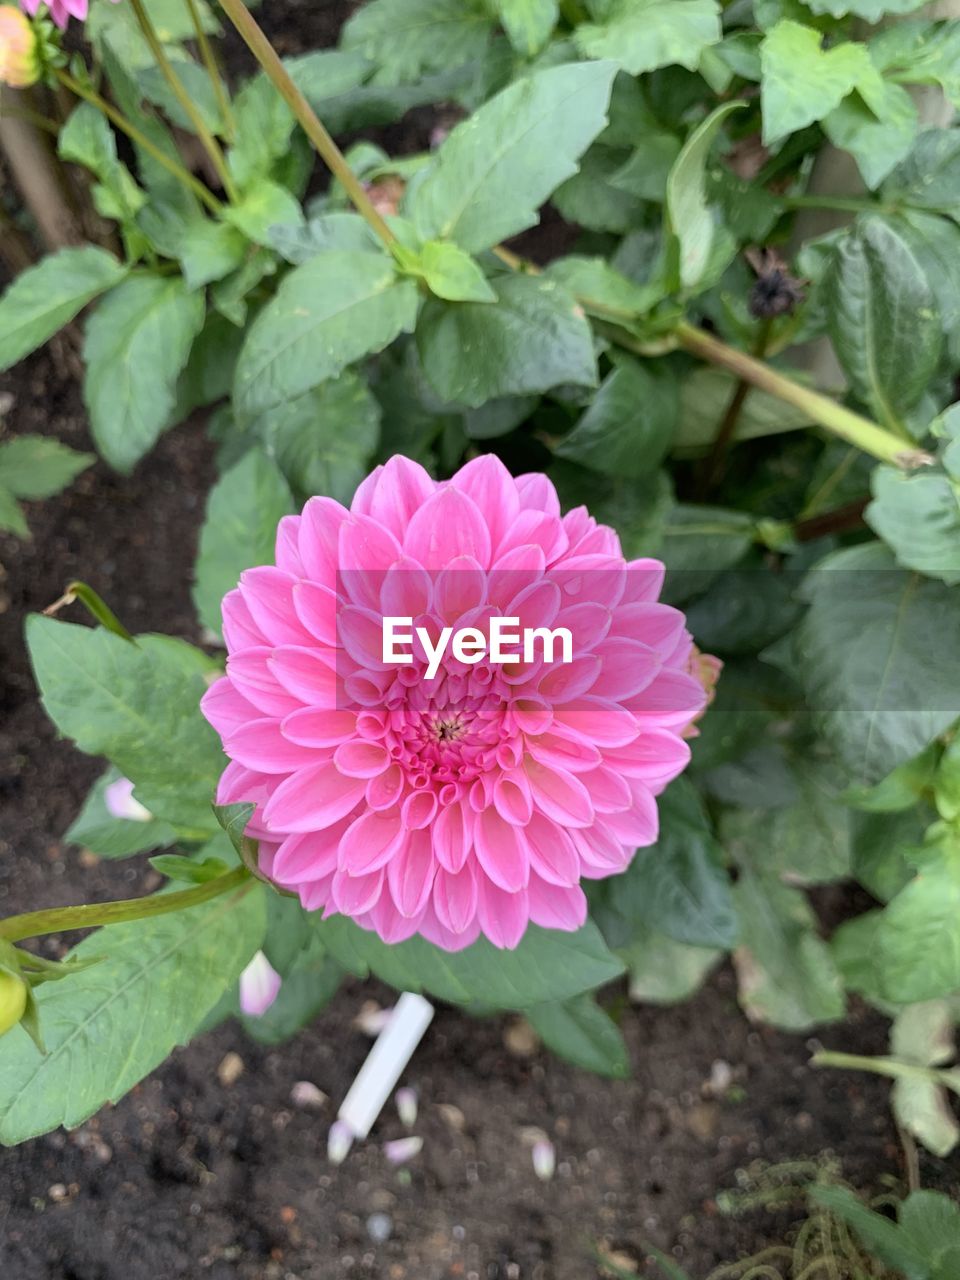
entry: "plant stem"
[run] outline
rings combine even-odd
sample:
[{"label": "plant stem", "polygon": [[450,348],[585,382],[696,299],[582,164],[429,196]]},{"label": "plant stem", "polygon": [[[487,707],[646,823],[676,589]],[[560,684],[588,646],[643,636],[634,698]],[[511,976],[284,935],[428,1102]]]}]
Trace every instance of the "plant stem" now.
[{"label": "plant stem", "polygon": [[57,122],[43,115],[28,108],[8,108],[4,107],[4,115],[10,118],[22,120],[31,124],[55,137],[60,133],[60,126]]},{"label": "plant stem", "polygon": [[846,532],[860,527],[863,523],[863,514],[870,499],[865,497],[853,501],[833,510],[801,519],[793,525],[793,534],[798,542],[807,542],[834,533]]},{"label": "plant stem", "polygon": [[902,1078],[911,1078],[930,1083],[941,1083],[940,1074],[936,1069],[889,1058],[858,1055],[824,1050],[820,1050],[809,1060],[812,1067],[827,1067],[866,1071],[895,1079]]},{"label": "plant stem", "polygon": [[888,212],[888,207],[872,199],[852,197],[844,197],[813,194],[815,195],[783,196],[778,198],[787,209],[822,209],[856,213],[865,212]]},{"label": "plant stem", "polygon": [[74,581],[69,584],[65,593],[56,601],[43,611],[44,616],[53,616],[64,606],[79,600],[99,624],[106,630],[131,643],[136,643],[134,638],[103,600],[91,587],[81,581]]},{"label": "plant stem", "polygon": [[197,136],[207,153],[230,201],[237,202],[238,194],[221,149],[173,68],[159,39],[142,0],[130,0],[142,32],[161,71],[177,101],[190,121]]},{"label": "plant stem", "polygon": [[227,138],[232,142],[236,131],[235,122],[228,92],[206,33],[203,26],[196,0],[186,0],[193,25],[200,55],[212,84],[221,114]]},{"label": "plant stem", "polygon": [[82,84],[64,71],[58,69],[55,73],[62,84],[75,94],[98,108],[121,131],[189,189],[215,214],[222,213],[223,205],[196,177],[171,158],[134,124],[128,120],[110,103],[93,90]]},{"label": "plant stem", "polygon": [[393,248],[397,238],[375,207],[338,147],[292,79],[270,42],[242,0],[220,0],[221,6],[265,72],[293,113],[324,162],[343,187],[357,210],[389,249]]},{"label": "plant stem", "polygon": [[10,917],[0,922],[0,938],[15,942],[31,937],[83,928],[97,927],[169,913],[195,906],[254,880],[245,866],[240,866],[227,873],[203,884],[187,890],[165,894],[152,894],[144,897],[104,903],[52,908]]},{"label": "plant stem", "polygon": [[[743,406],[751,385],[741,376],[736,385],[720,424],[700,478],[700,494],[701,500],[722,479],[725,466],[726,453],[733,439]],[[764,358],[770,335],[771,321],[768,317],[761,322],[755,341],[753,354],[760,360]]]},{"label": "plant stem", "polygon": [[800,384],[744,352],[729,346],[687,322],[681,321],[674,332],[681,347],[702,359],[726,369],[748,383],[798,408],[823,427],[880,460],[905,469],[913,469],[933,462],[930,455],[919,449],[910,447],[899,437],[824,395]]}]

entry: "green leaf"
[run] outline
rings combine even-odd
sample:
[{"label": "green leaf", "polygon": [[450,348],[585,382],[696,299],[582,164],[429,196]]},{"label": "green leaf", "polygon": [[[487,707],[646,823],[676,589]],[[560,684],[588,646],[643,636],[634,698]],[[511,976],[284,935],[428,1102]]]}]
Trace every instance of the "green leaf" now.
[{"label": "green leaf", "polygon": [[613,186],[643,200],[659,203],[663,201],[667,178],[681,150],[682,142],[674,133],[660,132],[650,132],[637,140],[637,145],[628,160],[611,175],[610,181]]},{"label": "green leaf", "polygon": [[851,1227],[866,1247],[880,1259],[902,1272],[908,1280],[931,1280],[927,1251],[922,1247],[917,1247],[903,1231],[886,1217],[870,1209],[847,1187],[816,1185],[808,1190],[813,1201],[841,1219]]},{"label": "green leaf", "polygon": [[877,24],[883,16],[889,14],[905,14],[910,13],[923,6],[925,0],[809,0],[808,6],[814,14],[826,14],[839,19],[852,15],[860,18],[870,24]]},{"label": "green leaf", "polygon": [[0,371],[7,369],[44,343],[77,315],[86,304],[124,279],[127,269],[110,254],[98,248],[89,247],[62,249],[20,273],[0,298]]},{"label": "green leaf", "polygon": [[[714,441],[737,386],[736,378],[722,370],[708,367],[700,367],[685,375],[681,382],[679,420],[673,443],[675,449],[701,450],[709,447]],[[753,439],[797,430],[812,424],[809,415],[758,389],[750,388],[742,404],[733,439],[739,441]]]},{"label": "green leaf", "polygon": [[935,848],[924,858],[919,873],[885,908],[877,928],[876,943],[880,986],[886,997],[899,1003],[934,999],[951,994],[960,989],[960,846],[948,840]]},{"label": "green leaf", "polygon": [[940,86],[954,107],[960,106],[960,20],[933,22],[916,19],[897,22],[881,30],[869,40],[869,48],[874,63],[887,79],[908,84],[935,84]]},{"label": "green leaf", "polygon": [[209,494],[196,565],[193,598],[201,623],[219,636],[221,627],[221,602],[226,593],[236,587],[244,569],[273,562],[277,527],[281,518],[293,511],[293,499],[286,481],[275,463],[259,449],[252,449],[220,478]]},{"label": "green leaf", "polygon": [[909,860],[922,843],[929,816],[927,810],[914,807],[897,813],[858,813],[853,816],[852,874],[878,901],[887,902],[903,889],[913,877],[914,870]]},{"label": "green leaf", "polygon": [[802,593],[811,605],[797,632],[798,671],[821,730],[857,783],[873,784],[916,755],[960,716],[960,648],[933,642],[934,638],[955,635],[960,624],[960,599],[944,585],[899,569],[882,544],[873,543],[833,553],[806,577]]},{"label": "green leaf", "polygon": [[[608,231],[624,234],[644,221],[644,204],[642,199],[614,181],[623,168],[625,161],[625,152],[598,144],[591,147],[582,158],[579,171],[553,191],[551,202],[565,220],[596,231]],[[662,186],[656,198],[662,198]]]},{"label": "green leaf", "polygon": [[611,882],[611,891],[619,911],[649,927],[656,928],[678,942],[693,946],[728,949],[736,943],[738,928],[729,878],[723,866],[723,853],[714,836],[694,786],[685,779],[677,779],[659,799],[660,833],[656,845],[638,850],[628,869]]},{"label": "green leaf", "polygon": [[766,34],[761,46],[763,138],[764,144],[770,144],[829,115],[863,78],[876,74],[865,45],[844,42],[825,51],[821,46],[822,37],[819,31],[788,19],[779,22]]},{"label": "green leaf", "polygon": [[476,261],[453,244],[439,241],[428,241],[419,253],[418,268],[432,293],[437,297],[450,301],[495,302],[497,297]]},{"label": "green leaf", "polygon": [[0,485],[17,499],[36,500],[51,497],[65,488],[95,461],[94,455],[73,450],[53,438],[35,435],[24,435],[0,444]]},{"label": "green leaf", "polygon": [[281,284],[274,299],[265,306],[250,329],[237,365],[234,395],[236,411],[247,420],[292,399],[331,377],[336,377],[349,364],[386,347],[399,333],[413,330],[418,306],[417,288],[412,280],[398,280],[391,260],[381,253],[347,251],[320,255],[292,271]]},{"label": "green leaf", "polygon": [[918,118],[917,108],[909,94],[902,86],[880,81],[868,104],[859,94],[854,93],[846,98],[823,119],[824,131],[835,146],[848,151],[853,155],[866,185],[872,190],[876,189],[910,150],[917,132]]},{"label": "green leaf", "polygon": [[920,132],[909,156],[894,170],[883,189],[884,199],[935,212],[942,212],[960,222],[960,128],[946,129],[928,129]]},{"label": "green leaf", "polygon": [[894,431],[903,431],[903,415],[918,402],[938,365],[942,344],[941,322],[935,299],[917,258],[892,225],[877,216],[860,219],[855,229],[840,241],[835,251],[835,267],[827,287],[829,333],[836,353],[858,399],[870,408],[879,421]]},{"label": "green leaf", "polygon": [[738,850],[745,851],[753,864],[764,867],[765,873],[776,874],[787,884],[801,886],[831,883],[850,875],[852,814],[840,801],[832,770],[803,760],[794,771],[797,799],[795,803],[771,809],[735,810],[724,816],[721,831],[725,848],[736,856]]},{"label": "green leaf", "polygon": [[865,518],[870,527],[892,548],[899,564],[938,579],[950,585],[960,584],[960,484],[941,469],[909,474],[888,465],[875,468],[871,478],[873,500],[865,510]]},{"label": "green leaf", "polygon": [[681,601],[703,591],[721,571],[733,568],[749,551],[754,539],[754,522],[748,513],[698,505],[675,504],[670,511],[660,552],[668,571],[667,581],[671,602]]},{"label": "green leaf", "polygon": [[631,76],[673,65],[680,65],[696,71],[703,50],[721,39],[719,7],[714,0],[617,0],[605,6],[602,22],[581,24],[576,29],[574,38],[582,53],[589,58],[610,58],[616,60]]},{"label": "green leaf", "polygon": [[238,229],[248,239],[260,245],[270,245],[272,229],[278,226],[300,226],[304,220],[299,203],[286,188],[269,179],[259,178],[244,194],[239,202],[225,210],[223,216],[227,222]]},{"label": "green leaf", "polygon": [[[940,1268],[948,1255],[955,1262],[960,1246],[960,1208],[953,1199],[942,1193],[921,1189],[911,1193],[900,1207],[899,1222],[903,1234],[916,1248],[922,1249]],[[948,1280],[950,1271],[939,1269],[932,1280]]]},{"label": "green leaf", "polygon": [[[960,1140],[960,1126],[952,1112],[945,1089],[933,1079],[905,1073],[896,1077],[892,1090],[891,1104],[899,1125],[940,1158],[946,1158]],[[949,1000],[936,1000],[909,1005],[897,1014],[891,1030],[891,1053],[896,1060],[925,1066],[940,1066],[954,1058],[954,1025],[956,1014]],[[930,1233],[926,1232],[919,1241],[930,1240]],[[956,1242],[960,1245],[960,1223]]]},{"label": "green leaf", "polygon": [[595,385],[597,378],[592,333],[582,311],[568,293],[549,280],[525,275],[513,275],[492,280],[498,303],[447,303],[429,299],[417,326],[416,339],[425,375],[437,393],[445,400],[476,408],[492,398],[546,391],[557,384]]},{"label": "green leaf", "polygon": [[247,245],[244,235],[234,226],[202,219],[190,223],[179,245],[178,252],[187,286],[191,290],[196,290],[206,284],[221,279],[240,266],[244,257]]},{"label": "green leaf", "polygon": [[268,411],[256,419],[253,429],[297,493],[305,498],[317,494],[325,494],[349,506],[357,486],[368,472],[379,442],[381,409],[365,382],[349,369],[336,378],[324,382],[303,395]]},{"label": "green leaf", "polygon": [[379,66],[379,83],[389,85],[418,80],[424,73],[449,69],[480,57],[493,30],[493,20],[479,0],[375,0],[361,8],[344,26],[340,43],[345,50],[356,50]]},{"label": "green leaf", "polygon": [[559,18],[559,0],[494,0],[495,10],[513,48],[523,57],[532,58],[542,49],[549,39]]},{"label": "green leaf", "polygon": [[553,446],[556,456],[578,462],[600,473],[634,479],[657,469],[670,444],[677,421],[679,405],[679,386],[671,371],[624,357],[616,359],[614,368],[601,385],[595,397],[569,434]]},{"label": "green leaf", "polygon": [[30,538],[30,532],[23,512],[13,495],[0,484],[0,530],[11,533],[22,538]]},{"label": "green leaf", "polygon": [[171,638],[144,636],[133,644],[109,632],[31,614],[26,625],[27,645],[45,708],[62,734],[73,739],[86,754],[104,756],[136,784],[135,797],[159,818],[203,834],[216,828],[210,806],[224,762],[217,735],[200,714],[199,702],[208,685],[204,674],[216,669],[203,653]]},{"label": "green leaf", "polygon": [[103,187],[94,189],[94,199],[100,213],[121,222],[127,235],[133,225],[133,219],[146,200],[144,193],[137,185],[126,166],[119,161],[115,136],[103,114],[89,103],[81,102],[74,109],[59,135],[57,143],[58,154],[65,160],[80,164],[96,175]]},{"label": "green leaf", "polygon": [[624,967],[608,949],[595,925],[589,920],[580,930],[570,933],[530,926],[517,948],[511,951],[498,950],[483,937],[460,952],[445,952],[418,936],[391,946],[344,917],[337,915],[315,923],[322,941],[334,958],[350,971],[363,975],[369,971],[399,990],[423,991],[453,1003],[498,1008],[527,1008],[534,1005],[569,999],[619,977]]},{"label": "green leaf", "polygon": [[378,247],[376,236],[361,215],[349,212],[332,212],[311,217],[302,225],[277,225],[268,232],[268,243],[288,262],[298,266],[326,251],[370,251]]},{"label": "green leaf", "polygon": [[174,827],[168,823],[154,818],[144,821],[115,818],[107,809],[104,796],[106,787],[121,777],[119,770],[111,767],[100,777],[91,789],[78,816],[64,834],[63,840],[87,849],[101,857],[122,858],[147,850],[166,847],[174,843],[177,837]]},{"label": "green leaf", "polygon": [[205,312],[203,296],[189,292],[183,280],[177,277],[138,276],[127,280],[101,301],[87,323],[84,353],[86,368],[83,394],[91,419],[91,429],[98,448],[108,463],[118,471],[128,473],[171,423],[178,378],[187,361],[194,338],[202,328]]},{"label": "green leaf", "polygon": [[422,239],[450,239],[470,253],[479,252],[538,223],[538,209],[564,180],[576,171],[578,159],[604,126],[616,65],[607,62],[552,67],[512,83],[454,129],[438,151],[435,162],[410,193],[411,216]]},{"label": "green leaf", "polygon": [[843,985],[827,945],[817,936],[815,917],[804,895],[765,871],[760,867],[741,866],[741,875],[733,891],[740,922],[741,942],[734,954],[741,1003],[750,1018],[797,1032],[842,1017],[844,1010]]},{"label": "green leaf", "polygon": [[537,1005],[526,1011],[526,1017],[549,1049],[577,1066],[609,1078],[624,1079],[630,1074],[628,1050],[618,1027],[590,994],[585,993],[566,1001]]},{"label": "green leaf", "polygon": [[630,943],[615,949],[628,966],[630,999],[637,1003],[672,1004],[686,1000],[697,991],[710,971],[725,953],[716,948],[690,946],[676,941],[658,930],[632,922]]},{"label": "green leaf", "polygon": [[718,107],[692,133],[682,148],[667,177],[665,210],[666,224],[679,243],[679,270],[680,282],[684,288],[691,288],[700,282],[706,271],[710,258],[714,232],[713,216],[707,202],[705,183],[706,168],[712,145],[724,121],[733,113],[745,107],[743,102],[731,102]]},{"label": "green leaf", "polygon": [[658,282],[640,285],[612,267],[602,258],[571,255],[552,261],[543,273],[574,295],[588,313],[608,318],[619,313],[626,319],[644,315],[665,296],[665,286]]},{"label": "green leaf", "polygon": [[100,959],[90,969],[59,982],[46,983],[34,992],[47,1053],[41,1056],[26,1035],[15,1031],[0,1044],[3,1083],[0,1104],[0,1142],[10,1146],[60,1126],[75,1129],[107,1102],[116,1102],[168,1056],[176,1045],[186,1043],[229,984],[234,981],[259,945],[265,924],[262,888],[254,887],[238,898],[234,895],[178,912],[111,926],[86,937],[69,955],[78,960]]}]

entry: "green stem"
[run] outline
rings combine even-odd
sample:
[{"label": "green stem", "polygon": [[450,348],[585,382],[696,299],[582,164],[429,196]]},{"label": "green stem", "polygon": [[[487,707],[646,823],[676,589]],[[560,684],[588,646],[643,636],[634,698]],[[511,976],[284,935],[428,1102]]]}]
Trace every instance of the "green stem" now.
[{"label": "green stem", "polygon": [[142,0],[130,0],[137,20],[156,62],[176,99],[190,121],[197,136],[204,147],[230,201],[237,202],[238,194],[221,149],[173,68],[159,39]]},{"label": "green stem", "polygon": [[99,595],[88,585],[80,581],[74,581],[69,584],[64,594],[44,611],[44,616],[53,616],[64,606],[79,600],[102,627],[121,638],[135,644],[135,638],[123,625]]},{"label": "green stem", "polygon": [[0,922],[0,938],[15,942],[31,937],[77,929],[103,926],[183,910],[202,903],[253,881],[247,867],[241,866],[224,875],[188,890],[166,894],[154,894],[139,898],[103,903],[46,909],[10,917]]},{"label": "green stem", "polygon": [[60,125],[54,120],[28,108],[13,108],[4,106],[4,115],[10,118],[23,120],[56,137],[60,131]]},{"label": "green stem", "polygon": [[837,197],[825,195],[778,196],[779,201],[788,209],[822,209],[856,213],[865,212],[882,212],[889,211],[887,207],[872,199],[849,197]]},{"label": "green stem", "polygon": [[236,130],[235,122],[228,92],[203,25],[199,9],[195,0],[186,0],[201,57],[214,90],[228,140],[233,142]]},{"label": "green stem", "polygon": [[324,162],[344,188],[355,207],[387,247],[392,250],[397,238],[377,210],[336,144],[290,76],[270,42],[242,0],[220,0],[221,6],[267,75],[291,110]]},{"label": "green stem", "polygon": [[935,1069],[890,1058],[864,1056],[839,1052],[821,1050],[814,1054],[810,1061],[810,1066],[866,1071],[895,1079],[902,1078],[913,1078],[929,1083],[940,1083],[940,1073]]},{"label": "green stem", "polygon": [[726,369],[737,377],[799,409],[824,428],[882,461],[907,469],[928,465],[933,460],[923,451],[909,446],[899,437],[817,391],[805,387],[744,352],[729,346],[687,322],[680,322],[674,332],[681,346],[693,355]]},{"label": "green stem", "polygon": [[73,93],[96,107],[119,129],[192,192],[216,215],[223,211],[222,203],[193,175],[171,158],[134,124],[128,120],[110,103],[93,90],[75,79],[65,71],[58,69],[54,72],[61,83]]},{"label": "green stem", "polygon": [[[726,454],[733,439],[750,386],[742,374],[736,384],[723,416],[700,477],[700,493],[701,501],[722,480],[725,468]],[[764,358],[769,340],[772,323],[770,317],[761,321],[752,352],[760,360]]]}]

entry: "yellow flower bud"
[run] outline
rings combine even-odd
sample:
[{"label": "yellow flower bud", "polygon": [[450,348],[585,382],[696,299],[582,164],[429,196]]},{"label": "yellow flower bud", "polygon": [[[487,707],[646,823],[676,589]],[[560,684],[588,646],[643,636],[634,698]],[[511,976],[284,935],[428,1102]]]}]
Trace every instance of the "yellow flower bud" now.
[{"label": "yellow flower bud", "polygon": [[23,979],[7,970],[0,968],[0,1037],[19,1023],[22,1018],[26,1008],[28,992],[27,986]]},{"label": "yellow flower bud", "polygon": [[41,74],[38,40],[30,20],[18,7],[11,5],[0,5],[0,83],[15,88],[27,87],[37,82]]}]

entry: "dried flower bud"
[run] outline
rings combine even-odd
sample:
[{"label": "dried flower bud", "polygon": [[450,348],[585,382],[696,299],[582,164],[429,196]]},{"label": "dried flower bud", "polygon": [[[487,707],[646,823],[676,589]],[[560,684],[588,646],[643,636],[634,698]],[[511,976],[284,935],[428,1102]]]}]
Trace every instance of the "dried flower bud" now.
[{"label": "dried flower bud", "polygon": [[770,319],[789,314],[804,300],[803,282],[790,274],[784,261],[770,248],[759,251],[751,251],[746,256],[758,277],[751,290],[748,301],[748,307],[752,315],[760,319]]},{"label": "dried flower bud", "polygon": [[19,8],[12,5],[0,5],[0,84],[16,88],[28,87],[39,80],[41,73],[38,38],[30,21]]},{"label": "dried flower bud", "polygon": [[0,1037],[19,1023],[26,1010],[28,995],[27,985],[21,977],[7,969],[0,969]]}]

